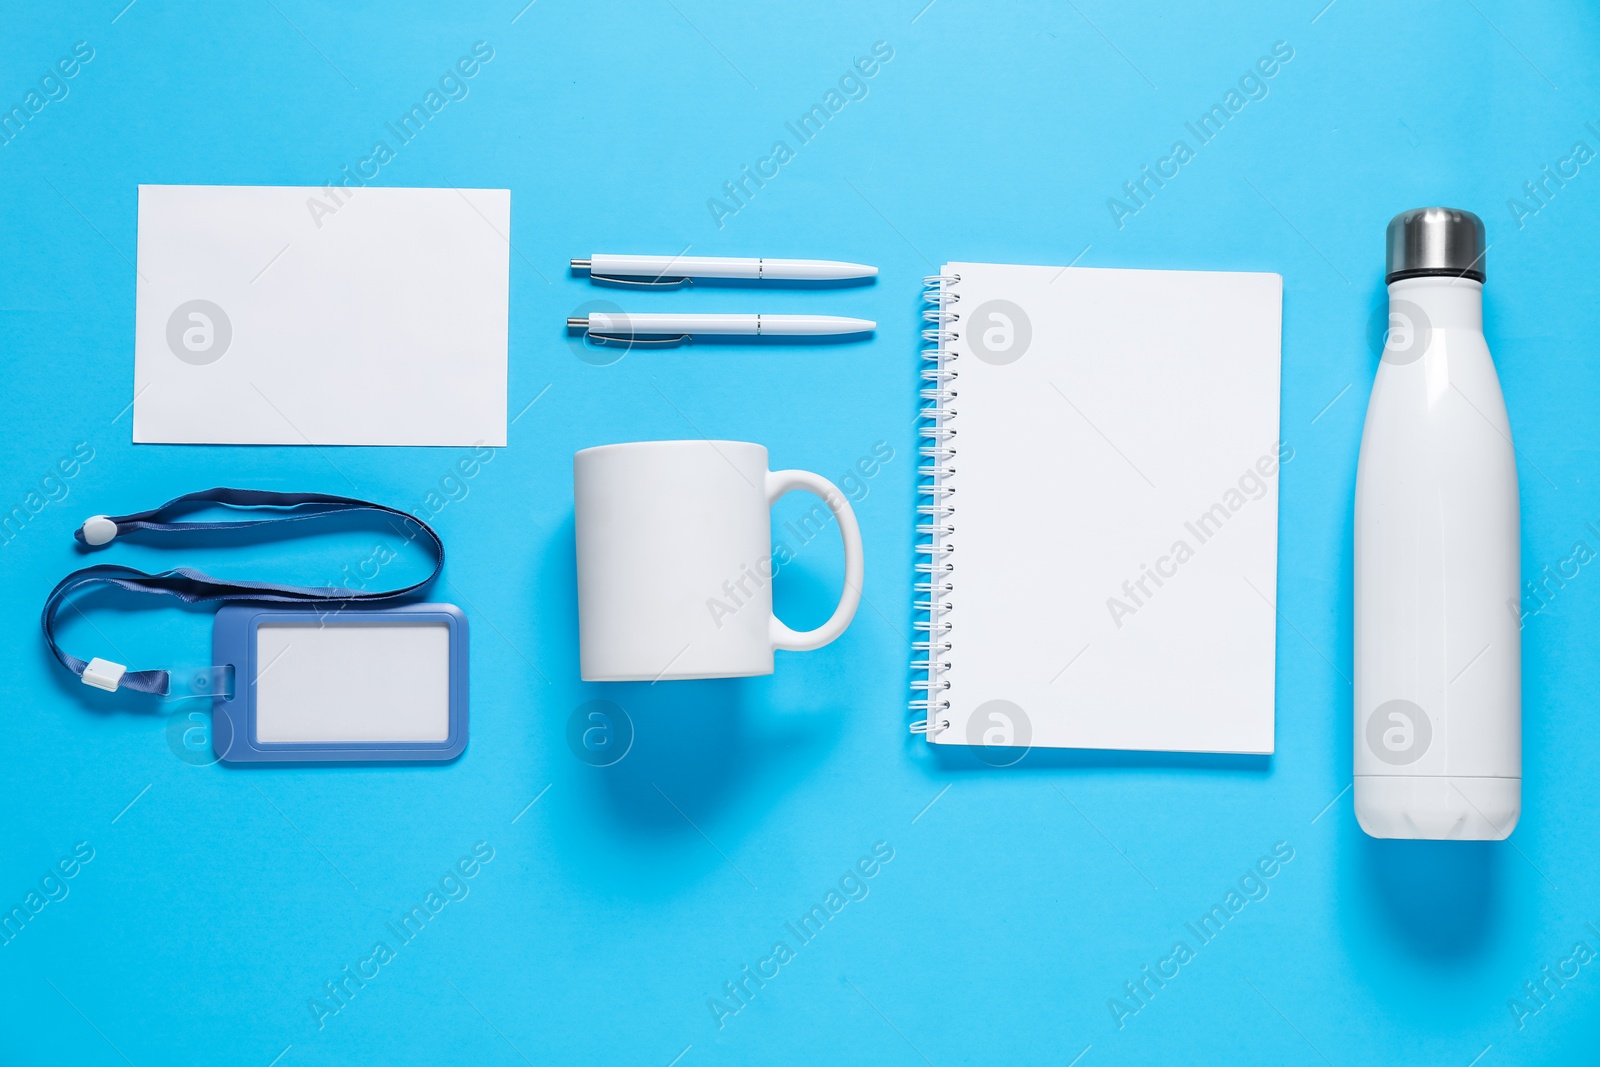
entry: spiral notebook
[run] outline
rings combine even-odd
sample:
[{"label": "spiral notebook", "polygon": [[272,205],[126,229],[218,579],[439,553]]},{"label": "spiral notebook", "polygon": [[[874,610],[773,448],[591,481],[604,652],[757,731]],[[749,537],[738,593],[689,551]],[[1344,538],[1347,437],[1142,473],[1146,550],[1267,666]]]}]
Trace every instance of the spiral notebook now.
[{"label": "spiral notebook", "polygon": [[923,361],[917,564],[917,630],[912,729],[936,744],[978,745],[989,762],[1007,762],[1033,746],[1265,754],[1274,749],[1277,524],[1279,468],[1294,455],[1279,428],[1282,280],[1277,274],[1071,268],[951,263],[927,283]]}]

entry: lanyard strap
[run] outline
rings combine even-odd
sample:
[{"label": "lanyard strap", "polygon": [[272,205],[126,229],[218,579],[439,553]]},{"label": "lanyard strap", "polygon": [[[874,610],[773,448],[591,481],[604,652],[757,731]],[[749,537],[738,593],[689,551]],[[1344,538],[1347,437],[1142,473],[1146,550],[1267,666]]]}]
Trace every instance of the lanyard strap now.
[{"label": "lanyard strap", "polygon": [[[169,671],[162,669],[127,671],[123,665],[97,658],[87,662],[60,649],[54,634],[57,614],[71,593],[88,586],[106,583],[132,592],[175,596],[188,603],[235,601],[350,604],[388,601],[414,593],[435,579],[444,567],[444,545],[432,527],[409,513],[360,499],[323,494],[217,488],[176,497],[155,509],[125,516],[91,516],[73,536],[90,550],[103,547],[120,535],[144,531],[155,534],[248,529],[262,526],[313,521],[333,514],[374,513],[393,517],[414,528],[408,539],[423,535],[436,560],[432,572],[420,581],[396,590],[374,591],[223,580],[185,567],[152,574],[121,565],[96,565],[73,572],[56,584],[45,604],[40,622],[48,645],[58,661],[87,684],[111,691],[121,688],[163,696],[168,693]],[[169,520],[208,504],[234,508],[282,508],[294,511],[273,518],[209,522],[178,522]]]}]

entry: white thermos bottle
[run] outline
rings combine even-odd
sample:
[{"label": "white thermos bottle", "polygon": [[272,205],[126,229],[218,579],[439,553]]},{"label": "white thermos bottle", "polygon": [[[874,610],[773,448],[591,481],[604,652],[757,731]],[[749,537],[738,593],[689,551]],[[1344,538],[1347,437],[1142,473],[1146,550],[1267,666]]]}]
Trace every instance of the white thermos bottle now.
[{"label": "white thermos bottle", "polygon": [[1357,472],[1354,529],[1354,807],[1363,831],[1380,838],[1499,840],[1509,836],[1520,815],[1521,749],[1519,502],[1515,457],[1502,393],[1482,330],[1485,235],[1483,221],[1468,211],[1425,207],[1395,216],[1387,230],[1388,336],[1369,401]]}]

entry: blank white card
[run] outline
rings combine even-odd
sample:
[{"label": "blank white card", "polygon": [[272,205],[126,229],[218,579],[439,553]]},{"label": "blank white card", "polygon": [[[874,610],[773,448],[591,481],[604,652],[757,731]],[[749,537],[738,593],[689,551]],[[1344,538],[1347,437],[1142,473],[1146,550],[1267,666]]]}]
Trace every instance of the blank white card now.
[{"label": "blank white card", "polygon": [[146,185],[139,188],[133,441],[152,443],[504,446],[506,437],[510,196],[509,190]]},{"label": "blank white card", "polygon": [[257,629],[255,694],[256,740],[262,743],[335,743],[442,742],[448,738],[451,682],[450,631],[445,623],[383,622],[295,623],[262,622]]}]

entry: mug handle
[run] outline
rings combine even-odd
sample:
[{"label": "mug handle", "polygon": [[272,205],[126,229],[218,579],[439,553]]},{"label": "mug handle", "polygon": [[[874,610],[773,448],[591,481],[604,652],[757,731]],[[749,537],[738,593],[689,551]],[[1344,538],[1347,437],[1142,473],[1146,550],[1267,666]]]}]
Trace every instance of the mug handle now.
[{"label": "mug handle", "polygon": [[848,502],[835,486],[825,478],[808,471],[793,469],[768,472],[766,482],[767,498],[769,508],[790,491],[801,490],[816,494],[830,508],[838,524],[843,541],[845,568],[843,593],[831,617],[818,628],[802,632],[794,631],[774,615],[770,621],[771,641],[775,649],[806,651],[825,646],[840,636],[851,622],[860,602],[864,571],[864,551],[858,523]]}]

